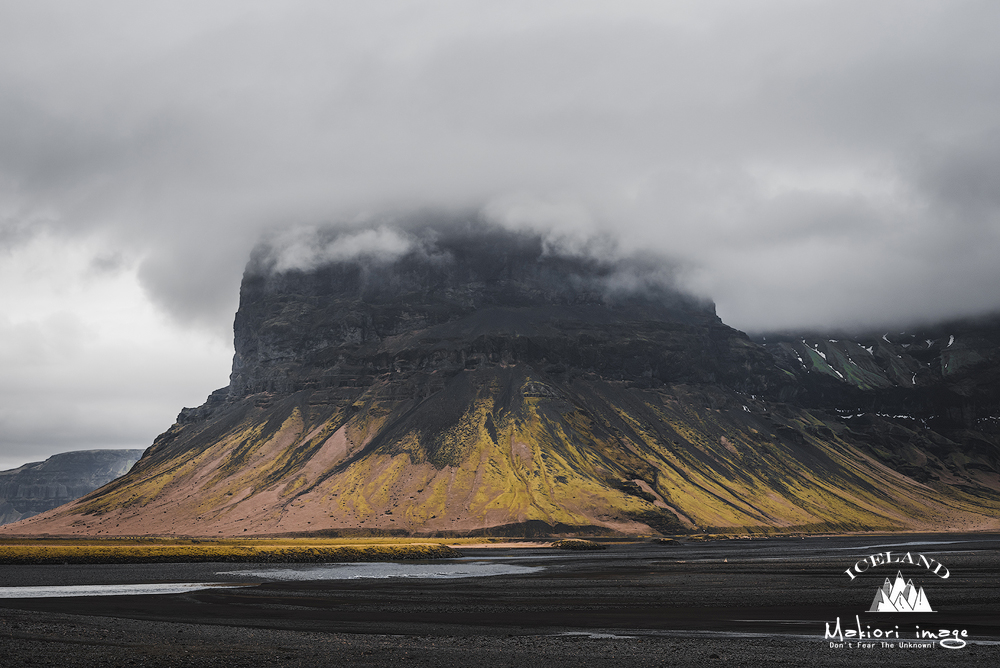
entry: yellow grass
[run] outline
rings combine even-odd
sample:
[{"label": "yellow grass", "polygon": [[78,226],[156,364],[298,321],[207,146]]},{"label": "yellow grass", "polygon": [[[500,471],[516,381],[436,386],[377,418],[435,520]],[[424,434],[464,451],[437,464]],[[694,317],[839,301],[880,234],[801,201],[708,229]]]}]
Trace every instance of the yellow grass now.
[{"label": "yellow grass", "polygon": [[552,543],[551,547],[559,549],[570,550],[602,550],[606,549],[606,545],[587,540],[577,539],[564,539]]},{"label": "yellow grass", "polygon": [[7,540],[0,544],[0,564],[67,564],[224,562],[273,563],[363,562],[452,558],[462,556],[456,550],[438,541],[406,542],[393,538],[353,539],[247,539],[219,540],[137,538],[80,540],[64,539],[21,539]]}]

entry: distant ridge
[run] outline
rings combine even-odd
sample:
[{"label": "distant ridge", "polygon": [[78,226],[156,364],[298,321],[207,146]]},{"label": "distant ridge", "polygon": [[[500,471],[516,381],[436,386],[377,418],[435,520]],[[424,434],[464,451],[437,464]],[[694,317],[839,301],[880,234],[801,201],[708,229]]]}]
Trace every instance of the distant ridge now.
[{"label": "distant ridge", "polygon": [[74,451],[54,455],[41,462],[32,462],[12,470],[0,471],[0,524],[5,524],[34,516],[74,500],[125,474],[143,454],[142,449],[120,450],[107,449]]}]

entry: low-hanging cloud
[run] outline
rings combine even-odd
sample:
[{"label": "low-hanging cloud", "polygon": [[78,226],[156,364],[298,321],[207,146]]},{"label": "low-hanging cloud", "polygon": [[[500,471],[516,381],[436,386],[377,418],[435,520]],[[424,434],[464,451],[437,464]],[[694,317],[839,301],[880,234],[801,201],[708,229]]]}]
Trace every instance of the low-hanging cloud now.
[{"label": "low-hanging cloud", "polygon": [[292,270],[309,271],[325,264],[357,258],[370,258],[375,260],[390,261],[411,250],[415,241],[400,231],[383,225],[378,227],[359,230],[318,229],[311,226],[294,227],[269,240],[273,253],[271,271],[286,272]]},{"label": "low-hanging cloud", "polygon": [[247,268],[248,274],[276,278],[281,285],[287,275],[324,269],[346,278],[341,283],[345,298],[375,299],[400,298],[414,290],[415,286],[454,285],[455,281],[476,285],[513,279],[530,293],[560,300],[599,299],[611,304],[640,298],[649,307],[686,305],[704,308],[710,305],[679,290],[677,264],[667,256],[648,252],[626,252],[608,235],[588,236],[578,229],[571,233],[552,226],[551,221],[531,224],[493,219],[483,212],[429,212],[380,218],[379,222],[360,221],[322,226],[299,226],[271,231],[254,250]]}]

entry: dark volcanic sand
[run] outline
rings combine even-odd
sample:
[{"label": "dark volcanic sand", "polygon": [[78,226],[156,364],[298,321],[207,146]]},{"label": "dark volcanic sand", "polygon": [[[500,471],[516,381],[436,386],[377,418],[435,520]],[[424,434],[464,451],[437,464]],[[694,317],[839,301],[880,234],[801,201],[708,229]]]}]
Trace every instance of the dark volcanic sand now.
[{"label": "dark volcanic sand", "polygon": [[[407,578],[310,581],[268,581],[238,589],[208,589],[183,594],[72,598],[0,599],[0,665],[295,666],[335,665],[380,666],[721,666],[1000,666],[1000,537],[977,535],[894,536],[721,541],[673,546],[619,543],[602,552],[569,552],[546,549],[464,549],[468,558],[546,567],[543,571],[525,575],[454,579]],[[177,582],[246,582],[248,578],[226,574],[238,570],[281,567],[225,564],[180,564],[120,566],[0,566],[0,586]],[[945,581],[916,566],[903,567],[903,577],[924,588],[936,613],[866,614],[879,584],[896,575],[897,566],[881,566],[851,582],[844,571],[862,556],[883,551],[921,553],[943,562],[952,573]],[[840,618],[844,629],[854,626],[856,614],[873,628],[966,628],[973,643],[961,650],[887,647],[833,649],[823,637],[825,624]],[[894,546],[919,541],[952,543]]]}]

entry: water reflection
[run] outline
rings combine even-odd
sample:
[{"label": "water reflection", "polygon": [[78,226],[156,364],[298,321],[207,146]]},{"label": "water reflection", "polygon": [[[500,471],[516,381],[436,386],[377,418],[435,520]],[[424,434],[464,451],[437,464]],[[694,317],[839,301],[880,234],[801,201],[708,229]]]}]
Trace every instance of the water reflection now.
[{"label": "water reflection", "polygon": [[12,587],[0,587],[0,598],[14,599],[27,598],[77,597],[165,594],[182,593],[216,587],[235,587],[244,585],[228,583],[163,583],[159,584],[128,584],[94,585],[32,586]]}]

